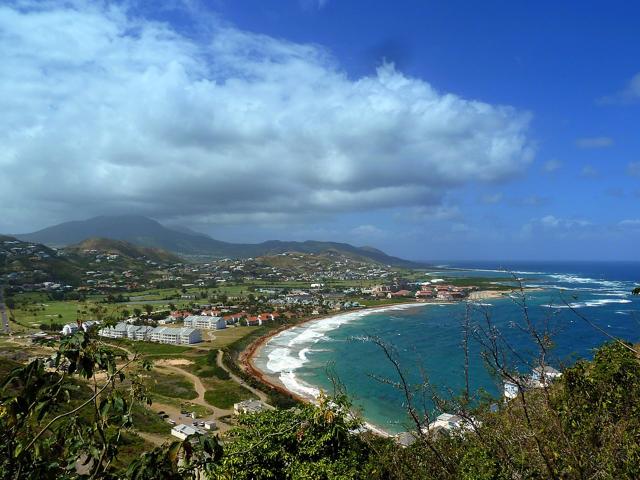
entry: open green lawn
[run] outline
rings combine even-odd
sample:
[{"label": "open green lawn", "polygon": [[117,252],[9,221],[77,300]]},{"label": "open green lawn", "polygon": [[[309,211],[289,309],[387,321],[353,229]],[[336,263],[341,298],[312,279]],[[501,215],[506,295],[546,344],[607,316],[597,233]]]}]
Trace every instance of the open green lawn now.
[{"label": "open green lawn", "polygon": [[133,341],[125,339],[103,339],[106,343],[132,351],[137,352],[145,356],[153,356],[158,357],[179,355],[194,349],[192,347],[180,345],[163,344],[151,342],[139,341]]},{"label": "open green lawn", "polygon": [[216,331],[212,334],[216,337],[210,342],[208,342],[212,348],[222,348],[255,331],[256,327],[238,326]]},{"label": "open green lawn", "polygon": [[255,396],[248,390],[231,380],[223,380],[205,379],[203,382],[207,388],[205,395],[205,400],[210,404],[218,408],[227,409],[233,408],[234,403],[249,399],[255,398]]},{"label": "open green lawn", "polygon": [[198,397],[197,393],[192,382],[183,376],[172,372],[161,372],[157,370],[152,370],[150,374],[151,380],[150,390],[154,393],[167,397],[190,400]]}]

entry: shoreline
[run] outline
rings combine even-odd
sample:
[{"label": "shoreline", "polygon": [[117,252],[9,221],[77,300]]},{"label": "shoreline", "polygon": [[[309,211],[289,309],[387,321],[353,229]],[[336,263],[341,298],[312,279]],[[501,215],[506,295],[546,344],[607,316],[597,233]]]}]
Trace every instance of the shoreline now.
[{"label": "shoreline", "polygon": [[[385,310],[400,307],[404,308],[431,305],[444,305],[454,303],[449,301],[427,302],[419,302],[406,302],[390,303],[346,311],[306,318],[295,324],[284,325],[266,334],[252,342],[239,356],[238,361],[241,369],[269,388],[291,397],[300,402],[316,404],[315,399],[301,395],[287,388],[277,374],[271,374],[263,371],[254,365],[254,360],[261,350],[271,338],[289,329],[301,326],[314,321],[320,321],[355,312],[362,312],[373,313],[379,310]],[[377,435],[392,438],[394,434],[387,432],[382,428],[363,419],[363,424],[366,429]]]},{"label": "shoreline", "polygon": [[[389,303],[347,311],[333,313],[312,317],[307,317],[296,323],[283,325],[260,337],[246,347],[240,354],[238,358],[239,367],[246,373],[270,389],[291,397],[298,401],[308,403],[314,403],[313,399],[290,390],[285,385],[280,379],[278,374],[266,373],[255,365],[254,361],[262,349],[272,338],[289,329],[301,326],[314,321],[320,321],[355,312],[362,312],[373,313],[378,310],[386,310],[395,307],[416,307],[430,305],[443,305],[461,303],[457,301],[415,301],[408,302]],[[475,301],[502,298],[507,298],[512,292],[520,290],[515,288],[508,290],[484,290],[473,292],[467,300]],[[380,427],[367,422],[363,421],[366,428],[376,434],[389,437],[395,436]],[[545,290],[541,288],[527,288],[526,291]]]},{"label": "shoreline", "polygon": [[269,340],[275,336],[289,329],[301,326],[314,321],[320,321],[346,314],[365,311],[370,312],[387,309],[391,307],[406,306],[416,307],[433,304],[448,304],[452,302],[400,302],[398,303],[391,303],[356,309],[350,311],[336,312],[328,314],[305,318],[296,323],[283,325],[258,338],[244,349],[239,355],[238,360],[240,368],[251,376],[271,389],[292,397],[298,401],[305,402],[312,402],[310,398],[301,395],[286,388],[278,376],[264,372],[254,365],[254,359]]}]

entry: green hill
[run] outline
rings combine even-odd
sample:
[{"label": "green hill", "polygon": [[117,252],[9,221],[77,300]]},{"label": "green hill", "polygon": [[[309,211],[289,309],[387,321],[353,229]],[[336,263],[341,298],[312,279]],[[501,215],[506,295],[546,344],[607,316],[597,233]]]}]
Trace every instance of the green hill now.
[{"label": "green hill", "polygon": [[424,265],[388,255],[381,251],[370,247],[357,247],[346,243],[315,241],[307,241],[301,242],[272,240],[256,244],[242,244],[219,241],[203,234],[186,229],[179,230],[166,227],[154,220],[143,216],[127,215],[125,216],[101,216],[82,221],[67,222],[46,228],[33,233],[17,235],[21,240],[37,242],[52,246],[64,246],[73,245],[95,237],[124,241],[140,246],[162,249],[177,254],[189,256],[206,256],[218,258],[246,258],[279,254],[287,252],[318,253],[334,250],[349,255],[353,255],[381,264],[405,267],[420,267]]}]

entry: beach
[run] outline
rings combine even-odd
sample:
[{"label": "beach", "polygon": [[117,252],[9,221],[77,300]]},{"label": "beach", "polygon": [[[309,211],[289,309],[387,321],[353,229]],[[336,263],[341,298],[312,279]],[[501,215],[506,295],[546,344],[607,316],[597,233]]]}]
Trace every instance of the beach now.
[{"label": "beach", "polygon": [[[334,313],[320,316],[308,317],[299,322],[292,324],[284,325],[259,338],[247,347],[241,354],[239,358],[240,366],[243,370],[258,380],[271,388],[294,398],[299,401],[308,402],[315,402],[315,395],[311,394],[303,395],[287,386],[280,378],[280,374],[266,372],[259,368],[255,364],[255,358],[260,355],[261,350],[271,339],[287,330],[305,325],[312,322],[317,322],[355,313],[353,312],[336,312]],[[383,311],[393,309],[424,306],[429,304],[422,302],[413,302],[409,303],[392,303],[371,307],[367,307],[356,310],[355,312],[360,312],[365,315],[379,311]]]}]

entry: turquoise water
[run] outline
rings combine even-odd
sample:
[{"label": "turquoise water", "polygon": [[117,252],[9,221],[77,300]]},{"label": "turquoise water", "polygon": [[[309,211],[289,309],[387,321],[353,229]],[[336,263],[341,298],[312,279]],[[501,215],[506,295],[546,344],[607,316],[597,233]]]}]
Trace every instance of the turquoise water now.
[{"label": "turquoise water", "polygon": [[[401,394],[391,386],[375,381],[372,374],[397,380],[392,367],[378,347],[364,339],[368,336],[378,336],[395,348],[402,365],[411,380],[420,381],[422,370],[443,396],[460,393],[464,385],[464,356],[462,346],[462,325],[468,306],[464,303],[443,305],[428,304],[405,306],[378,311],[364,311],[352,312],[290,329],[275,337],[261,351],[255,365],[266,372],[277,376],[290,389],[303,396],[314,397],[320,389],[333,390],[328,369],[339,378],[367,421],[391,433],[407,430],[408,421]],[[640,263],[591,264],[577,264],[506,265],[527,285],[544,289],[526,294],[531,320],[541,325],[546,322],[554,332],[555,348],[547,362],[557,367],[572,364],[577,358],[590,356],[594,348],[608,339],[575,314],[568,306],[588,318],[614,336],[633,341],[640,341],[640,298],[632,296],[630,292],[640,279]],[[499,298],[474,303],[470,306],[472,323],[483,325],[485,313],[523,360],[534,358],[536,350],[529,337],[517,327],[522,321],[522,308],[509,298]],[[499,382],[487,373],[480,355],[481,345],[471,339],[470,383],[473,390],[481,388],[497,396],[502,392]],[[494,265],[484,264],[475,269],[456,272],[460,276],[505,277]],[[523,370],[529,368],[520,360],[513,358],[513,363]],[[432,276],[451,275],[451,271],[436,273]],[[426,409],[432,409],[433,405],[426,401]],[[467,269],[470,265],[458,265]]]}]

